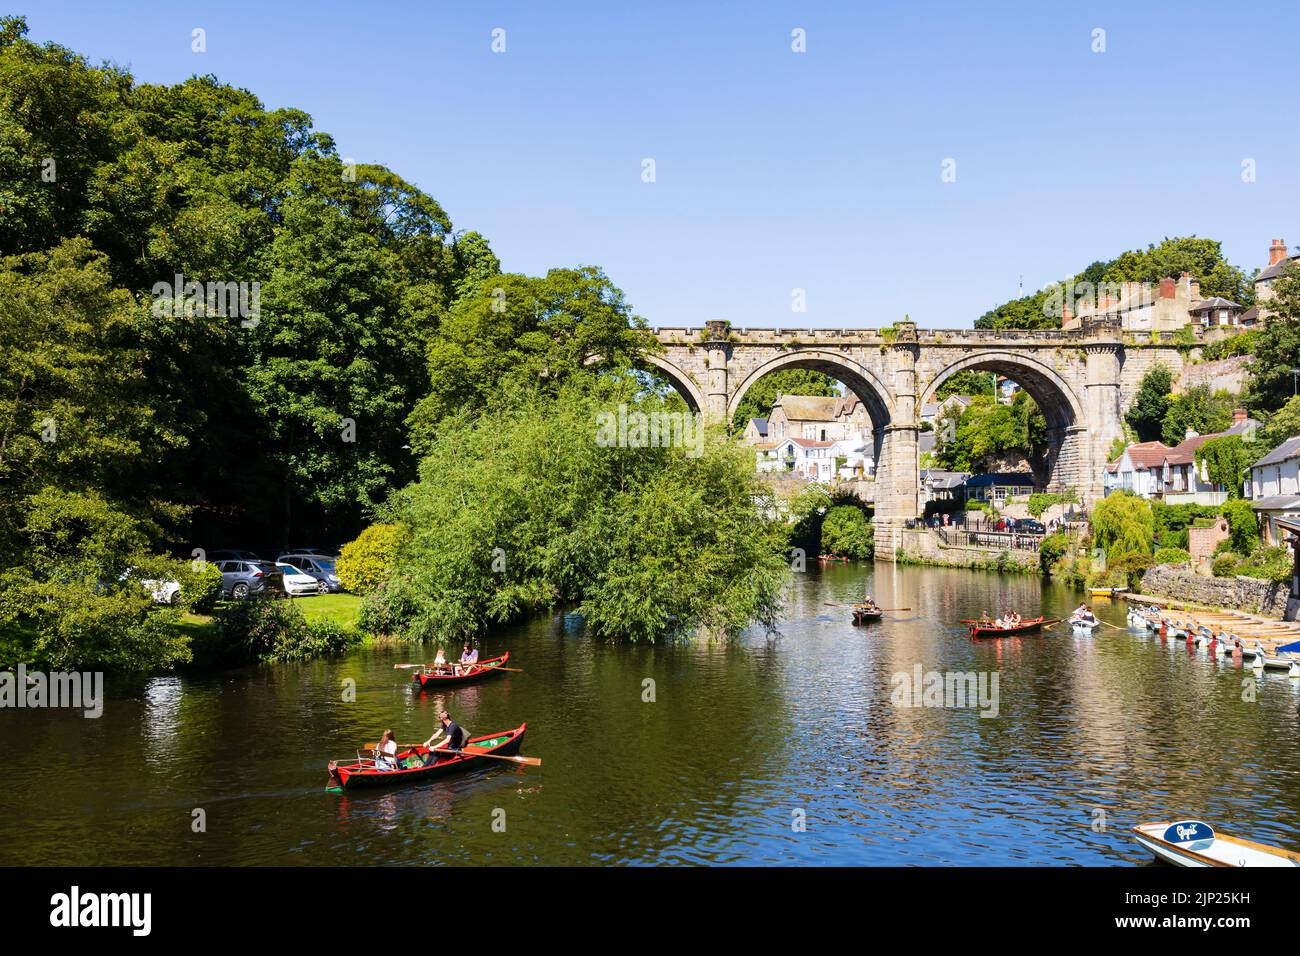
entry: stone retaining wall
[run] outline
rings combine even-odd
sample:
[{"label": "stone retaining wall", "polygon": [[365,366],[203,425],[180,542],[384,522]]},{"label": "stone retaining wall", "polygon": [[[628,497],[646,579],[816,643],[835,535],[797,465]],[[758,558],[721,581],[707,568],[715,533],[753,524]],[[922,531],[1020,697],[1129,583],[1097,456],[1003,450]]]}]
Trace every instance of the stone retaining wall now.
[{"label": "stone retaining wall", "polygon": [[972,568],[988,570],[994,568],[1003,554],[1008,556],[1002,559],[1007,570],[1040,573],[1039,556],[1035,553],[945,545],[931,529],[899,529],[896,533],[898,537],[893,559],[899,563],[909,563]]},{"label": "stone retaining wall", "polygon": [[1171,565],[1158,565],[1147,570],[1142,579],[1141,589],[1144,594],[1168,597],[1174,600],[1283,618],[1286,614],[1290,588],[1288,583],[1275,583],[1249,577],[1217,578],[1200,576],[1183,567]]}]

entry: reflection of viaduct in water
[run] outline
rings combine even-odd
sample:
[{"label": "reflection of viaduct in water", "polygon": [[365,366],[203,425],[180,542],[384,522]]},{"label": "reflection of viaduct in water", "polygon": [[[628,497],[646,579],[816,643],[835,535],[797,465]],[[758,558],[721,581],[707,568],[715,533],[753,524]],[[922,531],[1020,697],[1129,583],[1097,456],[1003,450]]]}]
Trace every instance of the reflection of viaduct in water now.
[{"label": "reflection of viaduct in water", "polygon": [[1122,435],[1122,414],[1148,368],[1162,361],[1177,375],[1184,364],[1182,352],[1167,338],[1124,336],[1117,322],[1099,321],[1073,331],[920,330],[907,321],[887,330],[734,330],[719,320],[702,329],[656,329],[662,351],[646,360],[664,374],[688,403],[716,422],[729,419],[752,384],[767,373],[790,368],[816,369],[838,379],[860,399],[871,416],[877,448],[876,511],[878,557],[893,557],[897,538],[889,531],[918,514],[920,406],[948,377],[967,368],[1005,374],[1029,392],[1041,408],[1048,426],[1047,490],[1077,489],[1087,505],[1101,496],[1103,471],[1112,442]]}]

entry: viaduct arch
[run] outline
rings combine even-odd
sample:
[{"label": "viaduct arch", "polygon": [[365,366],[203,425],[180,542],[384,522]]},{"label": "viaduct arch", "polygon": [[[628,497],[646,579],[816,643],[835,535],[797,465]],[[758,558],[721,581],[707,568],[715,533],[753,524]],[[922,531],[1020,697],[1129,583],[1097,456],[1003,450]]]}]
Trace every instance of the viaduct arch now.
[{"label": "viaduct arch", "polygon": [[1160,361],[1177,373],[1184,367],[1184,349],[1167,334],[1137,336],[1123,332],[1114,320],[1099,320],[1075,330],[920,330],[907,321],[886,329],[734,329],[725,321],[710,321],[704,329],[656,328],[660,352],[645,361],[663,374],[690,405],[715,423],[728,421],[750,387],[767,373],[787,368],[812,368],[840,380],[863,401],[879,437],[876,494],[877,552],[881,557],[893,557],[891,527],[900,527],[920,512],[918,440],[921,406],[950,376],[967,369],[996,371],[1014,380],[1034,397],[1047,420],[1049,453],[1041,468],[1049,491],[1074,487],[1087,505],[1102,496],[1104,468],[1112,443],[1123,435],[1122,416],[1146,371]]}]

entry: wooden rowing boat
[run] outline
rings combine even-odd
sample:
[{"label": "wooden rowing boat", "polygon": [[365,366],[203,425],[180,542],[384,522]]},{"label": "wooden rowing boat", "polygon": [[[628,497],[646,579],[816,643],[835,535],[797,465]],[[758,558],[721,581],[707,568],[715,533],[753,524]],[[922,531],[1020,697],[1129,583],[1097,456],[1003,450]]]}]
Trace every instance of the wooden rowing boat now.
[{"label": "wooden rowing boat", "polygon": [[500,656],[481,660],[475,668],[464,674],[456,675],[452,673],[440,674],[429,671],[417,671],[413,676],[413,680],[423,689],[431,689],[472,682],[501,672],[500,668],[504,666],[510,656],[508,652]]},{"label": "wooden rowing boat", "polygon": [[1083,620],[1070,619],[1069,623],[1074,633],[1090,635],[1101,627],[1101,621],[1095,619],[1090,622]]},{"label": "wooden rowing boat", "polygon": [[[458,752],[417,747],[404,750],[397,754],[398,770],[377,770],[374,759],[360,758],[355,763],[341,764],[332,761],[329,767],[330,784],[345,789],[402,785],[429,780],[476,767],[486,767],[502,762],[482,755],[513,756],[519,751],[526,729],[525,723],[515,729],[471,738],[467,741],[463,750]],[[432,754],[433,762],[425,762]]]},{"label": "wooden rowing boat", "polygon": [[863,605],[855,605],[853,609],[854,624],[860,624],[877,622],[881,620],[883,616],[883,612],[879,607],[874,608]]},{"label": "wooden rowing boat", "polygon": [[1157,822],[1141,824],[1133,827],[1134,838],[1157,858],[1181,867],[1300,867],[1300,854],[1268,845],[1216,833],[1209,825],[1199,821]]},{"label": "wooden rowing boat", "polygon": [[977,639],[1001,638],[1037,632],[1045,626],[1060,622],[1056,620],[1048,620],[1041,617],[1034,619],[1022,621],[1019,625],[1009,628],[999,628],[992,624],[972,623],[969,628],[971,637]]}]

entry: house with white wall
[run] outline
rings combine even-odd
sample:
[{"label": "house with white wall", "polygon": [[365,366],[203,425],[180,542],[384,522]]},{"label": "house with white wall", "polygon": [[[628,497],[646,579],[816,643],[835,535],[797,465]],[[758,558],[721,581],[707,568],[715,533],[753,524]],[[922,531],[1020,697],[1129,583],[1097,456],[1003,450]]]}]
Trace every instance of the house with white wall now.
[{"label": "house with white wall", "polygon": [[1288,439],[1262,457],[1251,466],[1248,493],[1260,522],[1262,540],[1271,545],[1282,543],[1286,538],[1279,529],[1277,519],[1300,520],[1300,435]]},{"label": "house with white wall", "polygon": [[835,475],[835,457],[833,451],[837,443],[796,437],[788,437],[774,443],[770,442],[756,448],[756,468],[759,473],[774,474],[786,474],[829,483]]}]

